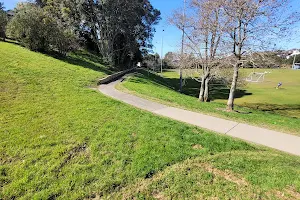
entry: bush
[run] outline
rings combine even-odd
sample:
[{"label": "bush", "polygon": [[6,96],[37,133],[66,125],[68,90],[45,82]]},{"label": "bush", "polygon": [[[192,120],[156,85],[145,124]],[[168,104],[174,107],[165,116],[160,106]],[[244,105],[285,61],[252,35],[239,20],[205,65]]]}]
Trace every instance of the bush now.
[{"label": "bush", "polygon": [[45,22],[46,17],[42,9],[33,4],[25,3],[23,4],[18,4],[15,15],[9,23],[7,27],[7,35],[18,40],[28,48],[32,50],[38,50],[42,51],[47,49],[49,46],[49,42],[47,34],[49,31],[47,25]]},{"label": "bush", "polygon": [[75,42],[75,37],[70,31],[60,28],[58,24],[53,17],[42,8],[35,5],[31,3],[22,3],[17,6],[15,15],[9,23],[7,27],[7,35],[21,42],[23,45],[32,50],[41,51],[55,50],[63,54],[65,54],[69,51],[73,49]]}]

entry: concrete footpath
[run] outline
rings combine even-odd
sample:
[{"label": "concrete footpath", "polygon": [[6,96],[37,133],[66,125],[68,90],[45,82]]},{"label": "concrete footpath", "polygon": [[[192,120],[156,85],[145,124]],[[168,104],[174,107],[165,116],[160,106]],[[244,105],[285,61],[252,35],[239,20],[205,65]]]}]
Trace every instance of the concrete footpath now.
[{"label": "concrete footpath", "polygon": [[171,107],[161,104],[144,99],[133,95],[125,93],[115,89],[116,84],[118,84],[121,80],[117,80],[108,84],[99,86],[99,91],[106,95],[136,107],[156,114],[162,116],[177,120],[183,122],[203,128],[251,142],[269,147],[296,155],[300,156],[300,137],[283,133],[270,130],[249,125],[219,118],[206,115],[195,112],[189,111],[182,109]]}]

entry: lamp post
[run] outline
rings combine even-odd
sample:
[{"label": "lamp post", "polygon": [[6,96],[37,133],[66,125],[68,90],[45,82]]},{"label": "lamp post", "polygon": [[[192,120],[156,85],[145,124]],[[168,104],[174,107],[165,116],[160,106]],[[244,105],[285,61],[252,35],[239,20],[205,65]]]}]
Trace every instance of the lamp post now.
[{"label": "lamp post", "polygon": [[161,75],[163,72],[163,43],[164,37],[163,32],[164,34],[164,29],[163,29],[161,44]]},{"label": "lamp post", "polygon": [[[183,59],[184,50],[184,46],[185,30],[185,18],[186,4],[186,0],[184,0],[183,18],[182,36],[182,40],[181,53],[181,59]],[[180,66],[180,93],[182,93],[182,85],[183,81],[182,72],[182,66]]]}]

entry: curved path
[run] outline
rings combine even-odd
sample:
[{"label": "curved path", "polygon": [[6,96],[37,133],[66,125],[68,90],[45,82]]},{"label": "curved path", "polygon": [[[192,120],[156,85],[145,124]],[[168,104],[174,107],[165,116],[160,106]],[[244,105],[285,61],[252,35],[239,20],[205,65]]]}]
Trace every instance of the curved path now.
[{"label": "curved path", "polygon": [[194,112],[168,106],[154,102],[129,94],[120,91],[114,88],[121,80],[117,80],[108,84],[99,86],[98,90],[104,94],[113,98],[121,101],[136,107],[156,114],[162,116],[177,120],[183,122],[203,128],[223,134],[224,134],[244,140],[276,149],[300,156],[300,137],[270,130],[236,122],[218,118]]}]

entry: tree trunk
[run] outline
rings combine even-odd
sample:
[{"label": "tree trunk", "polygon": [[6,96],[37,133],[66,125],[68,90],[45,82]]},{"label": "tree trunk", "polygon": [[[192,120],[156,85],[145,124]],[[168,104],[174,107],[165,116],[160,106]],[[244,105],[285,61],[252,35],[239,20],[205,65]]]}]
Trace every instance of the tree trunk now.
[{"label": "tree trunk", "polygon": [[227,105],[227,111],[233,111],[234,109],[234,98],[237,84],[239,69],[239,64],[236,64],[234,67],[233,79],[230,91],[228,100]]},{"label": "tree trunk", "polygon": [[183,83],[182,70],[180,66],[180,68],[180,83],[179,90],[181,94],[182,92]]},{"label": "tree trunk", "polygon": [[199,101],[203,102],[204,101],[204,97],[205,85],[205,79],[206,81],[205,75],[202,75],[202,79],[200,87],[199,100]]},{"label": "tree trunk", "polygon": [[[205,99],[205,95],[209,96],[208,95],[208,91],[206,89],[206,83],[210,75],[210,70],[207,66],[206,68],[205,66],[202,78],[202,80],[200,88],[199,99],[202,102],[206,102]],[[204,93],[207,92],[207,94]]]},{"label": "tree trunk", "polygon": [[209,76],[208,76],[205,81],[205,85],[204,98],[204,102],[208,102],[209,100],[209,83],[210,79]]}]

